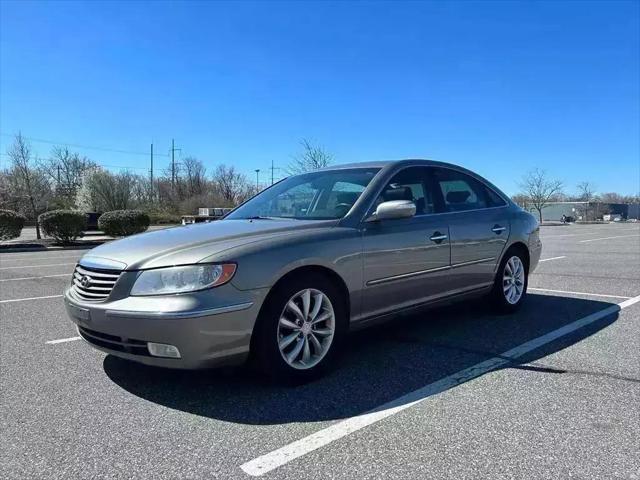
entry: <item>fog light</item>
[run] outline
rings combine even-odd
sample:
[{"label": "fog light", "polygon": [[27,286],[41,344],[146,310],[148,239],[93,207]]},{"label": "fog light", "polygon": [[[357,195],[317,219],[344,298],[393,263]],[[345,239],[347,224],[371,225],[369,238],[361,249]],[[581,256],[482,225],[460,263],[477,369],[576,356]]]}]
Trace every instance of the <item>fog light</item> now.
[{"label": "fog light", "polygon": [[162,357],[177,358],[181,358],[178,348],[172,345],[156,343],[149,342],[147,343],[149,353],[153,356]]}]

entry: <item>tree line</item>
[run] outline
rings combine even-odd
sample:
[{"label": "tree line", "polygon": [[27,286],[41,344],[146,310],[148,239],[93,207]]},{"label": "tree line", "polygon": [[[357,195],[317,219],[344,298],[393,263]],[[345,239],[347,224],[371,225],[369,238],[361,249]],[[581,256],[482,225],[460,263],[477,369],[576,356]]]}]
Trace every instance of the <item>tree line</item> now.
[{"label": "tree line", "polygon": [[[113,172],[65,146],[54,146],[46,159],[39,158],[34,152],[28,139],[18,132],[7,151],[8,166],[0,172],[0,208],[13,210],[24,214],[28,219],[35,220],[41,212],[57,209],[76,209],[88,212],[102,212],[116,210],[139,209],[148,212],[153,219],[176,220],[179,215],[196,213],[198,207],[233,207],[257,193],[257,186],[234,166],[222,163],[209,171],[197,157],[188,156],[174,165],[166,168],[154,179],[127,171]],[[332,161],[332,157],[324,149],[306,140],[301,141],[301,152],[294,156],[287,170],[292,174],[324,167]],[[40,239],[39,227],[36,223],[37,235]]]},{"label": "tree line", "polygon": [[[195,213],[200,206],[233,207],[255,194],[258,186],[232,165],[220,164],[209,171],[198,157],[188,156],[172,167],[168,166],[154,179],[127,171],[113,172],[65,146],[54,146],[45,160],[34,154],[30,142],[19,132],[7,151],[8,167],[0,171],[0,208],[17,211],[32,220],[45,211],[57,209],[76,209],[88,212],[102,212],[116,210],[139,209],[149,213],[153,220],[176,221],[180,215]],[[535,210],[542,221],[542,209],[552,201],[571,201],[614,203],[640,203],[640,195],[624,195],[614,192],[598,192],[594,184],[588,181],[578,183],[574,194],[565,194],[565,183],[552,177],[545,171],[537,168],[527,173],[520,183],[520,192],[511,198],[526,209]],[[334,158],[322,147],[304,139],[300,143],[301,151],[292,157],[286,173],[295,174],[327,167]],[[589,218],[588,204],[583,212],[577,212]],[[36,224],[38,239],[41,234]]]},{"label": "tree line", "polygon": [[[528,172],[523,178],[520,183],[521,192],[513,196],[512,200],[524,208],[535,210],[538,214],[540,220],[542,223],[542,211],[550,202],[594,202],[606,204],[625,204],[640,203],[640,195],[624,195],[614,192],[604,192],[598,193],[595,184],[589,181],[582,181],[577,184],[573,194],[565,193],[565,185],[563,181],[553,178],[544,170],[537,168]],[[590,216],[596,214],[589,209],[588,203],[578,208],[577,214],[588,220],[594,220]],[[598,213],[609,213],[599,209]]]}]

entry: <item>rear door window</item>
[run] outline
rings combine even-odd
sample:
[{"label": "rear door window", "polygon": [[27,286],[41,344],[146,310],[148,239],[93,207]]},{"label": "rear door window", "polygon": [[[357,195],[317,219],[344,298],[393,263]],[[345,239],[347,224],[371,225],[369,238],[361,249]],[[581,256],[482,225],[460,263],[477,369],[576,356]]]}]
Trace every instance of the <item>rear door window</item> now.
[{"label": "rear door window", "polygon": [[453,212],[483,209],[493,205],[486,188],[478,181],[470,176],[458,171],[442,168],[433,168],[434,185],[441,195],[442,205],[442,210],[446,212]]}]

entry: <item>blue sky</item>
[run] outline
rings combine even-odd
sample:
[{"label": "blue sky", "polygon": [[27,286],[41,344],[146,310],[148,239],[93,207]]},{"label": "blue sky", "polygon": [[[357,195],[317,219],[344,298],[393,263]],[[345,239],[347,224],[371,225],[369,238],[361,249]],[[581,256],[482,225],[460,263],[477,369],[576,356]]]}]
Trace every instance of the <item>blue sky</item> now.
[{"label": "blue sky", "polygon": [[[536,166],[565,181],[570,194],[580,180],[592,180],[600,191],[636,192],[640,191],[640,2],[512,2],[293,2],[285,3],[157,2],[72,3],[1,1],[0,19],[0,150],[4,153],[13,133],[19,130],[27,137],[145,153],[154,141],[156,153],[167,153],[173,136],[183,155],[196,155],[211,169],[220,163],[230,163],[248,173],[271,166],[287,167],[303,136],[326,146],[338,163],[406,157],[432,158],[461,164],[488,177],[508,193],[516,193],[522,174]],[[83,153],[102,164],[127,166],[144,175],[149,160],[146,156],[78,148]],[[33,142],[36,152],[46,157],[51,145]],[[156,164],[166,164],[167,157],[156,157]]]}]

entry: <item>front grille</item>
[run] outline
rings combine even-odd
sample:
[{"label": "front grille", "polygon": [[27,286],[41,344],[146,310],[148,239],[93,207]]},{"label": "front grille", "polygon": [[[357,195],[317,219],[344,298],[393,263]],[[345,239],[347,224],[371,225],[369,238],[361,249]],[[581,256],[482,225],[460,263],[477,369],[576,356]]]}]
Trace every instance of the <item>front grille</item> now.
[{"label": "front grille", "polygon": [[94,345],[111,350],[144,356],[150,356],[147,347],[147,342],[140,340],[135,340],[103,333],[88,329],[84,327],[78,326],[78,331],[83,338],[88,342]]},{"label": "front grille", "polygon": [[122,271],[117,270],[96,269],[77,265],[73,275],[73,291],[78,297],[86,301],[98,302],[103,301],[109,296]]}]

